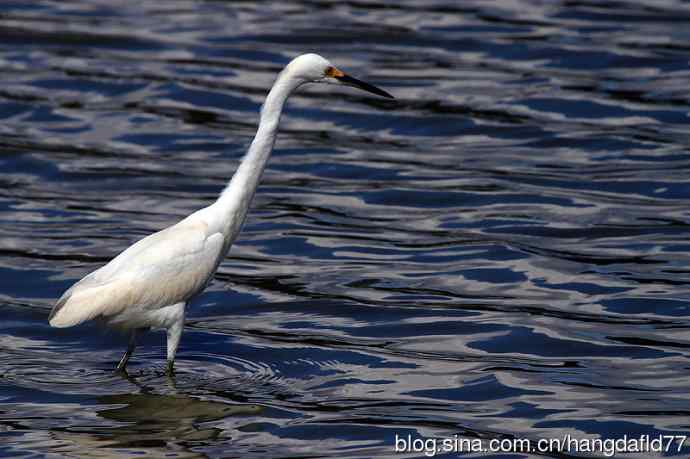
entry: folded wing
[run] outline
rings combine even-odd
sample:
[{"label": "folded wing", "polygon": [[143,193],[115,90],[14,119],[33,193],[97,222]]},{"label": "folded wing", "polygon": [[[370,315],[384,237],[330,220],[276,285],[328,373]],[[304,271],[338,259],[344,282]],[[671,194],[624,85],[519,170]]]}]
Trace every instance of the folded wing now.
[{"label": "folded wing", "polygon": [[186,219],[177,224],[138,241],[104,266],[86,276],[65,292],[54,307],[49,318],[50,325],[56,327],[69,327],[97,317],[109,317],[123,312],[129,307],[135,306],[146,309],[156,309],[186,300],[202,290],[215,271],[222,257],[223,238],[221,233],[210,233],[205,222]]}]

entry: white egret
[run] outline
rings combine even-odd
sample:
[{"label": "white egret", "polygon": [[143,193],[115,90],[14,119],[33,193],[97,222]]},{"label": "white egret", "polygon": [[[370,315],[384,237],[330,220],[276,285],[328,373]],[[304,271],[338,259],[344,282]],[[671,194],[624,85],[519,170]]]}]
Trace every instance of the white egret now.
[{"label": "white egret", "polygon": [[130,332],[129,344],[116,369],[123,371],[135,348],[137,332],[148,329],[165,329],[167,333],[167,373],[172,374],[175,356],[184,324],[185,308],[190,299],[204,290],[241,228],[274,144],[283,107],[290,94],[305,83],[326,83],[353,86],[384,97],[394,98],[385,91],[346,75],[321,56],[314,54],[304,54],[291,61],[278,76],[263,104],[257,134],[231,180],[214,203],[193,213],[176,224],[139,240],[102,267],[88,274],[65,292],[50,313],[49,322],[52,327],[70,327],[92,319],[101,319],[106,325]]}]

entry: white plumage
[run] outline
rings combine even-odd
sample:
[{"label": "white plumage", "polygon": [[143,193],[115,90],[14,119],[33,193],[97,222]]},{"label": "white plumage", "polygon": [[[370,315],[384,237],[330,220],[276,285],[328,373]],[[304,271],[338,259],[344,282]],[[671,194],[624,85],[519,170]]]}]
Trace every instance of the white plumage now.
[{"label": "white plumage", "polygon": [[223,256],[223,234],[217,230],[210,229],[208,224],[197,213],[177,224],[140,240],[119,255],[106,265],[88,275],[65,292],[58,302],[50,320],[51,325],[57,327],[69,327],[100,316],[124,328],[162,327],[162,324],[150,323],[156,316],[146,317],[132,313],[133,308],[142,311],[155,311],[165,306],[187,300],[203,289]]},{"label": "white plumage", "polygon": [[239,232],[275,141],[280,118],[285,101],[292,92],[304,83],[317,82],[354,86],[392,99],[388,93],[346,75],[320,56],[313,54],[305,54],[292,60],[277,78],[262,107],[260,123],[256,136],[231,181],[215,203],[196,212],[174,225],[139,240],[104,266],[89,274],[69,288],[56,303],[49,317],[50,325],[56,327],[70,327],[95,318],[103,320],[107,325],[132,332],[127,351],[118,366],[123,371],[134,349],[137,330],[163,327],[167,332],[167,370],[171,373],[184,322],[185,308],[188,301],[204,289]]}]

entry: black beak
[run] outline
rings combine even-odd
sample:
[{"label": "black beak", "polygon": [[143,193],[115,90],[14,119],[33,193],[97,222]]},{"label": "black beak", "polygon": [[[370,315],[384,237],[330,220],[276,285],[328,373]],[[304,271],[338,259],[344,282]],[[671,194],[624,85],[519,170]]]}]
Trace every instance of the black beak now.
[{"label": "black beak", "polygon": [[392,99],[395,99],[391,94],[370,84],[357,79],[347,75],[341,76],[335,76],[335,78],[344,84],[352,86],[377,95]]}]

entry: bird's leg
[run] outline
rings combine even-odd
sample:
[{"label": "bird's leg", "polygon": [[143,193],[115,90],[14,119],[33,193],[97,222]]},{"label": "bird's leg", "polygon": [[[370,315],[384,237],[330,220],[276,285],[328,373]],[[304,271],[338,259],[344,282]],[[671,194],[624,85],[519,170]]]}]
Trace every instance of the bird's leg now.
[{"label": "bird's leg", "polygon": [[125,372],[126,365],[134,350],[136,346],[137,329],[134,329],[131,333],[127,349],[125,353],[117,366],[117,371]]},{"label": "bird's leg", "polygon": [[174,360],[172,360],[168,359],[166,363],[166,368],[165,372],[166,376],[174,376]]},{"label": "bird's leg", "polygon": [[173,325],[167,329],[167,357],[166,374],[171,377],[174,373],[174,362],[175,356],[179,343],[184,325],[185,313],[185,303],[179,303],[179,313]]}]

